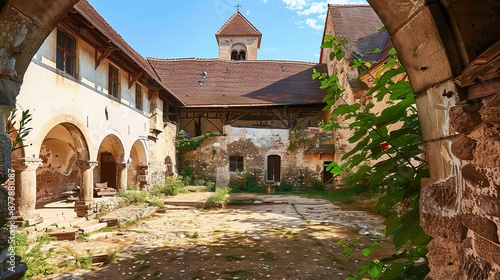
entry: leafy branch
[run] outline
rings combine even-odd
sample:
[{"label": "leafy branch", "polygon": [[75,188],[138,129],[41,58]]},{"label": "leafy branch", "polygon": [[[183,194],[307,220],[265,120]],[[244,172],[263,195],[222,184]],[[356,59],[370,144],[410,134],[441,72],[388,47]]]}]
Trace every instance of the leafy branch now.
[{"label": "leafy branch", "polygon": [[6,128],[7,134],[11,137],[12,141],[11,145],[12,149],[11,151],[14,152],[15,150],[22,149],[28,145],[18,145],[23,142],[24,142],[29,133],[31,132],[32,128],[27,126],[32,120],[32,116],[29,110],[22,111],[20,120],[19,121],[19,126],[16,128],[17,121],[15,121],[17,114],[17,108],[14,108],[11,113],[6,123]]},{"label": "leafy branch", "polygon": [[[363,105],[356,103],[352,104],[348,102],[338,76],[313,71],[312,77],[321,81],[321,88],[328,90],[323,100],[326,104],[324,111],[331,111],[331,123],[322,123],[323,129],[346,129],[352,131],[348,143],[355,144],[353,148],[345,153],[342,158],[344,163],[333,162],[326,167],[336,177],[342,175],[344,184],[349,187],[363,186],[368,191],[381,194],[375,209],[385,216],[386,234],[393,236],[393,242],[397,250],[404,250],[400,253],[380,260],[371,261],[358,271],[359,276],[367,273],[374,279],[394,279],[389,277],[398,274],[402,276],[410,272],[416,275],[425,276],[428,270],[425,246],[431,239],[419,225],[420,180],[429,176],[427,164],[420,146],[423,140],[416,109],[414,96],[409,81],[394,49],[389,52],[389,56],[383,65],[376,71],[370,67],[378,62],[366,61],[346,48],[347,41],[326,35],[322,48],[331,48],[330,59],[342,60],[347,52],[355,58],[349,66],[360,69],[360,76],[369,75],[374,78],[374,85],[368,90],[367,95],[380,104],[384,104],[384,109],[376,112],[374,102]],[[343,127],[335,120],[345,120],[349,123]],[[344,253],[353,251],[354,246],[349,245]]]}]

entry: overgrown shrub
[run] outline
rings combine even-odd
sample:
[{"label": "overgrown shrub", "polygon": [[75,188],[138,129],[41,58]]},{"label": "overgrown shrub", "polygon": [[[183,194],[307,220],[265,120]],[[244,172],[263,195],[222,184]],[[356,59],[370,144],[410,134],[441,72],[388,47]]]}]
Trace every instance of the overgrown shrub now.
[{"label": "overgrown shrub", "polygon": [[325,188],[325,184],[320,180],[316,179],[311,182],[311,187],[316,190],[324,190]]},{"label": "overgrown shrub", "polygon": [[48,250],[44,250],[52,239],[48,235],[43,235],[37,238],[36,242],[29,242],[27,234],[23,234],[15,233],[15,242],[13,243],[15,246],[15,253],[22,258],[22,261],[26,263],[28,269],[23,279],[28,279],[37,278],[57,273],[57,268],[53,265],[49,264],[48,259],[50,259],[52,255],[54,248]]},{"label": "overgrown shrub", "polygon": [[149,193],[145,190],[121,190],[123,191],[119,191],[118,195],[128,200],[130,204],[142,204],[146,203],[147,197],[148,199]]},{"label": "overgrown shrub", "polygon": [[151,195],[156,196],[164,195],[168,196],[172,196],[186,191],[184,189],[185,185],[181,178],[176,176],[166,177],[164,185],[160,186],[161,185],[155,185],[151,191]]},{"label": "overgrown shrub", "polygon": [[211,196],[207,199],[205,204],[205,208],[209,209],[210,208],[224,208],[227,204],[227,200],[230,192],[230,188],[225,188],[217,190],[215,194]]},{"label": "overgrown shrub", "polygon": [[275,189],[277,191],[283,191],[288,192],[293,190],[294,186],[292,183],[288,182],[283,182],[276,186]]}]

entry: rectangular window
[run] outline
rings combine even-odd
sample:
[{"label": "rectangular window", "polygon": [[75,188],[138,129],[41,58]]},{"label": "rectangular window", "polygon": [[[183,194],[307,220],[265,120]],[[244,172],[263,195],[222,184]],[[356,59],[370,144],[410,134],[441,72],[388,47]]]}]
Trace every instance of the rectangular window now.
[{"label": "rectangular window", "polygon": [[58,29],[57,32],[57,40],[56,63],[56,68],[67,73],[72,76],[76,76],[76,42],[74,38],[69,35]]},{"label": "rectangular window", "polygon": [[243,157],[241,156],[230,156],[229,159],[229,164],[230,170],[231,172],[235,172],[237,171],[242,172],[244,169],[243,161]]},{"label": "rectangular window", "polygon": [[108,84],[108,88],[109,94],[115,97],[115,98],[119,98],[119,72],[117,68],[110,64],[109,65]]},{"label": "rectangular window", "polygon": [[142,90],[142,87],[138,84],[136,84],[135,101],[135,107],[140,110],[142,111],[143,109]]}]

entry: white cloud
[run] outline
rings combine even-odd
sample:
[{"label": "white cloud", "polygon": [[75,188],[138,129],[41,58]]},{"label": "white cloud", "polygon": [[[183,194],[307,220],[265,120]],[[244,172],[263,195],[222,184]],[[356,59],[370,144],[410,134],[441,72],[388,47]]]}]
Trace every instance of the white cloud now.
[{"label": "white cloud", "polygon": [[268,0],[263,0],[263,3],[266,4],[267,4]]},{"label": "white cloud", "polygon": [[303,10],[308,4],[306,0],[282,0],[287,6],[288,9],[293,10]]},{"label": "white cloud", "polygon": [[247,10],[245,14],[248,15],[251,13],[250,10]]},{"label": "white cloud", "polygon": [[306,9],[296,12],[300,15],[304,15],[319,14],[324,14],[327,10],[327,3],[325,2],[314,2]]},{"label": "white cloud", "polygon": [[[306,19],[299,21],[302,25],[304,24],[312,28],[317,29],[322,29],[324,21],[325,20],[328,7],[328,4],[366,4],[366,0],[304,0],[281,0],[286,5],[286,9],[296,12],[299,16]],[[265,3],[269,0],[263,0]]]},{"label": "white cloud", "polygon": [[318,24],[318,21],[315,19],[308,18],[305,22],[309,27],[320,30],[321,28],[322,30],[323,26],[322,24]]}]

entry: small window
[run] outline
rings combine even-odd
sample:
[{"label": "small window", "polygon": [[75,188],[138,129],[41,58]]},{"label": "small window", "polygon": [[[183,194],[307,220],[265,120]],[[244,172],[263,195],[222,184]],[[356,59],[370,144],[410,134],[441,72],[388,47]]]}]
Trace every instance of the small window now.
[{"label": "small window", "polygon": [[234,60],[245,60],[246,58],[246,54],[244,50],[240,50],[240,51],[233,50],[231,55],[231,59]]},{"label": "small window", "polygon": [[119,72],[117,68],[110,64],[109,65],[108,85],[108,90],[109,94],[115,97],[115,98],[119,98]]},{"label": "small window", "polygon": [[68,74],[74,77],[76,74],[76,42],[74,38],[69,35],[58,29],[57,32],[57,40],[56,63],[56,68],[67,73]]},{"label": "small window", "polygon": [[136,84],[135,101],[135,107],[140,110],[143,110],[142,90],[142,87],[138,84]]},{"label": "small window", "polygon": [[230,156],[229,159],[229,164],[230,170],[231,172],[235,172],[237,171],[242,172],[244,169],[243,161],[243,157],[241,156]]}]

